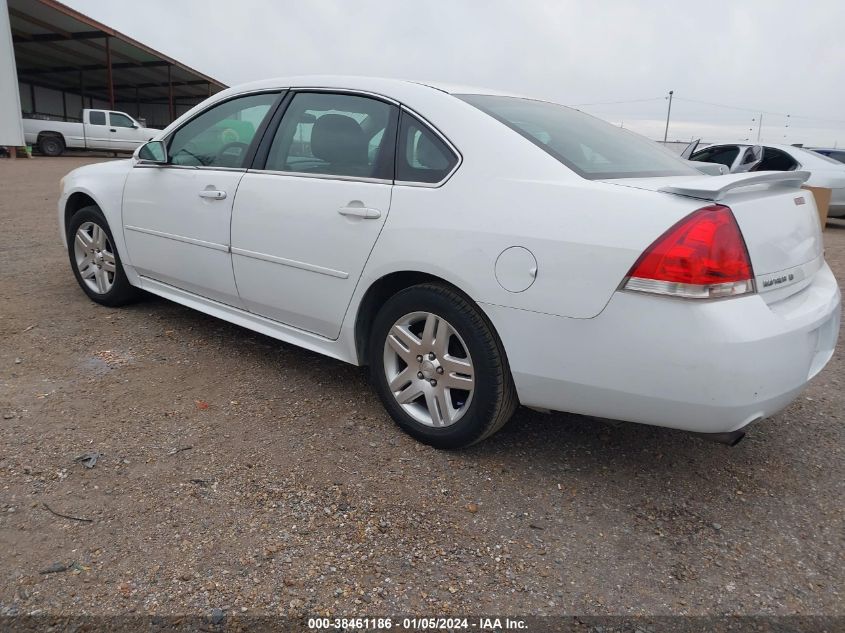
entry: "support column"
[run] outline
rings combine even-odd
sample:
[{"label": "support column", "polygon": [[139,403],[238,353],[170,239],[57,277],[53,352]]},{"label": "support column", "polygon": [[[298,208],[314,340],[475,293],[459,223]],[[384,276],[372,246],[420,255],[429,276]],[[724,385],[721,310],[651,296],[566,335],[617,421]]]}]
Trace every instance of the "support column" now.
[{"label": "support column", "polygon": [[[85,92],[84,75],[82,70],[79,71],[80,93],[80,105],[81,109],[85,109]],[[80,115],[80,120],[84,122],[84,118],[80,110],[79,117]]]},{"label": "support column", "polygon": [[112,66],[112,61],[110,41],[110,37],[106,35],[105,42],[107,73],[109,104],[110,109],[114,111],[115,105],[114,90]]},{"label": "support column", "polygon": [[173,122],[175,119],[175,113],[173,93],[172,76],[172,64],[168,64],[168,95],[169,107],[170,121],[168,122]]}]

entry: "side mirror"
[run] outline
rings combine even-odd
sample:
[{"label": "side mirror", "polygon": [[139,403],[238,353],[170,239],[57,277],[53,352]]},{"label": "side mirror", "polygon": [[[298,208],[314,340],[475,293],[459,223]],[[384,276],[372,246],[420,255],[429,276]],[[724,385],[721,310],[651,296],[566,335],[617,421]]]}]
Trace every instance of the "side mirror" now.
[{"label": "side mirror", "polygon": [[132,127],[134,129],[139,129],[139,125],[137,124],[133,124]]},{"label": "side mirror", "polygon": [[748,148],[743,156],[742,161],[733,171],[735,173],[742,173],[751,171],[757,167],[762,162],[764,152],[762,146],[755,145]]},{"label": "side mirror", "polygon": [[138,148],[134,155],[139,163],[150,164],[167,164],[168,159],[166,146],[163,141],[151,140]]}]

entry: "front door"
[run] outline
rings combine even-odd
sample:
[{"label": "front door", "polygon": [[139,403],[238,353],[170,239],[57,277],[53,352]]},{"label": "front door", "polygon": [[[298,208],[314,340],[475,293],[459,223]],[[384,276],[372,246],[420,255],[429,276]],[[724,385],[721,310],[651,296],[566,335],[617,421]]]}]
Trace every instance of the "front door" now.
[{"label": "front door", "polygon": [[351,94],[301,92],[294,95],[269,143],[263,169],[250,170],[240,183],[232,219],[232,252],[236,283],[245,308],[255,313],[328,338],[336,338],[352,295],[388,213],[391,199],[393,160],[398,108],[378,99]]},{"label": "front door", "polygon": [[244,174],[250,146],[263,120],[279,96],[275,93],[263,93],[238,97],[218,104],[194,117],[172,134],[168,140],[168,165],[135,164],[124,187],[123,208],[124,235],[130,262],[141,275],[222,303],[238,306],[239,302],[232,269],[230,249],[230,225],[235,192]]},{"label": "front door", "polygon": [[110,148],[116,151],[132,151],[148,139],[141,137],[140,131],[136,123],[130,117],[123,113],[117,112],[108,112],[109,122]]}]

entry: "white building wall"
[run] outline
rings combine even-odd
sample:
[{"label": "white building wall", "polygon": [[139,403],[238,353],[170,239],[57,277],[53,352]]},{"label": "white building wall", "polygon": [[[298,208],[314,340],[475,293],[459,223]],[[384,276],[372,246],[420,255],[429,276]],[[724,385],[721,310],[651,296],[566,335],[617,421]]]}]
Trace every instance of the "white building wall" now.
[{"label": "white building wall", "polygon": [[7,0],[0,0],[0,145],[7,146],[24,146],[24,139],[21,118],[21,107],[16,70],[15,59],[8,12]]}]

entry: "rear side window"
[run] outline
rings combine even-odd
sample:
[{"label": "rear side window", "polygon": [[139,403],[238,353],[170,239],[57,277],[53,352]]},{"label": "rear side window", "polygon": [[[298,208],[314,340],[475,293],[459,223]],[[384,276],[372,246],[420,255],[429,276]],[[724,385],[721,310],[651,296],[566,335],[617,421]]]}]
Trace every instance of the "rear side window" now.
[{"label": "rear side window", "polygon": [[89,111],[89,123],[93,125],[106,125],[106,117],[104,112],[100,111]]},{"label": "rear side window", "polygon": [[400,124],[395,180],[398,181],[424,183],[439,183],[451,173],[458,161],[456,154],[431,130],[413,116],[403,112]]},{"label": "rear side window", "polygon": [[[683,175],[701,175],[678,156],[654,142],[571,108],[552,103],[521,98],[486,95],[465,95],[456,96],[496,119],[542,149],[582,177],[588,179],[607,179]],[[489,139],[490,151],[496,152],[495,139]]]},{"label": "rear side window", "polygon": [[283,116],[270,147],[265,169],[269,170],[340,177],[391,179],[396,126],[398,112],[395,106],[373,98],[348,94],[302,92],[295,95]]},{"label": "rear side window", "polygon": [[797,166],[797,162],[785,152],[771,147],[763,147],[763,158],[759,165],[753,171],[787,171],[794,170]]}]

